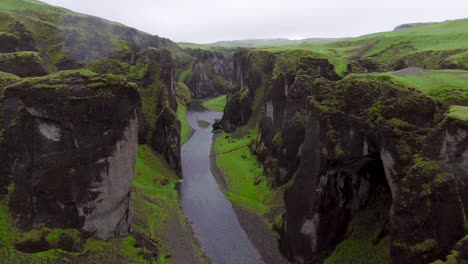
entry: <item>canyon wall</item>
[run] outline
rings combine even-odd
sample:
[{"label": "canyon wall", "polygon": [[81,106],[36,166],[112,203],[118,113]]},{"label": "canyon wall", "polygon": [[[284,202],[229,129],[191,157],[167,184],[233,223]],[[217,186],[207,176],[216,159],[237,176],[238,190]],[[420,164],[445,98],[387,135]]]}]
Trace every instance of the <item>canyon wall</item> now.
[{"label": "canyon wall", "polygon": [[2,163],[0,169],[1,186],[0,193],[8,198],[11,213],[24,230],[42,226],[81,229],[97,237],[106,239],[117,236],[124,236],[129,233],[132,211],[130,194],[132,182],[135,172],[135,164],[140,118],[140,98],[136,86],[129,83],[122,77],[110,75],[98,75],[88,71],[73,71],[59,73],[43,77],[13,80],[2,92],[3,96],[0,102],[0,117],[1,133],[0,142]]},{"label": "canyon wall", "polygon": [[232,60],[221,53],[201,50],[188,50],[188,52],[194,59],[191,71],[185,82],[191,91],[195,98],[203,98],[227,94],[226,93],[231,89],[233,72],[233,67]]},{"label": "canyon wall", "polygon": [[[429,263],[446,257],[466,260],[466,234],[467,200],[465,153],[466,121],[443,115],[449,110],[447,105],[394,81],[390,76],[370,75],[350,75],[341,80],[327,60],[300,56],[287,64],[279,54],[264,54],[258,51],[241,51],[234,56],[236,82],[238,90],[228,95],[228,101],[221,124],[226,131],[231,131],[256,119],[260,135],[251,145],[252,152],[257,155],[272,186],[287,186],[284,195],[286,207],[280,231],[280,248],[288,258],[298,263],[321,263],[345,240],[356,230],[364,228],[369,232],[353,243],[368,243],[370,247],[369,256],[382,255],[382,262],[399,263]],[[347,66],[358,71],[381,71],[371,63],[357,62]],[[256,107],[256,101],[260,101],[260,107]]]}]

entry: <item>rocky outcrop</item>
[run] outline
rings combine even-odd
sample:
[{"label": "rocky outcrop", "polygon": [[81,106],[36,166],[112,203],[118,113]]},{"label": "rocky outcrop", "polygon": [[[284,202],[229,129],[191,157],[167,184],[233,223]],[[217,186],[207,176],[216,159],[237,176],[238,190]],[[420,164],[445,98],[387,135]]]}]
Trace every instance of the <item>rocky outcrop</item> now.
[{"label": "rocky outcrop", "polygon": [[439,23],[437,22],[427,22],[423,23],[413,23],[403,24],[399,25],[394,28],[394,31],[405,29],[417,27],[422,26],[434,24]]},{"label": "rocky outcrop", "polygon": [[36,50],[35,46],[36,44],[32,32],[28,30],[24,23],[21,22],[17,19],[11,14],[0,12],[0,20],[2,23],[2,31],[0,39],[2,45],[0,45],[2,52],[32,51]]},{"label": "rocky outcrop", "polygon": [[227,102],[222,120],[222,125],[225,131],[231,132],[235,130],[237,126],[245,125],[251,117],[255,109],[254,102],[255,95],[264,91],[266,83],[273,73],[273,70],[275,66],[275,56],[268,52],[242,50],[234,54],[233,58],[234,68],[234,90],[228,94]]},{"label": "rocky outcrop", "polygon": [[[322,263],[336,247],[352,233],[357,224],[372,221],[363,217],[363,212],[378,220],[366,235],[367,243],[379,248],[380,252],[367,251],[367,257],[379,253],[385,263],[429,263],[450,258],[457,252],[457,260],[466,250],[464,246],[467,199],[465,159],[468,134],[465,122],[448,116],[441,122],[446,106],[415,90],[401,85],[390,77],[370,75],[351,75],[340,81],[329,61],[308,57],[299,59],[294,67],[279,67],[284,58],[277,56],[273,58],[273,71],[263,71],[253,65],[265,65],[265,57],[259,56],[253,61],[252,51],[235,54],[243,59],[234,64],[247,68],[246,72],[235,69],[239,91],[229,95],[223,120],[216,124],[229,131],[254,120],[255,101],[262,100],[259,137],[251,145],[273,187],[287,185],[284,196],[286,207],[282,226],[276,225],[280,233],[280,248],[287,257],[297,263]],[[361,61],[352,65],[361,69],[368,68],[366,62]],[[251,97],[250,91],[257,95],[263,93],[263,97]]]},{"label": "rocky outcrop", "polygon": [[368,59],[364,59],[352,61],[347,65],[347,72],[350,73],[362,73],[360,74],[366,73],[381,72],[385,71],[385,67],[382,64],[375,60],[371,58],[366,58]]},{"label": "rocky outcrop", "polygon": [[273,185],[278,186],[284,184],[290,180],[297,168],[300,159],[298,153],[305,136],[305,128],[307,120],[308,108],[308,102],[306,99],[316,91],[309,84],[310,78],[315,78],[323,76],[332,80],[340,79],[333,69],[333,65],[324,59],[317,59],[309,57],[300,58],[297,68],[298,73],[280,73],[277,77],[273,79],[267,89],[265,95],[264,110],[260,125],[261,139],[255,147],[255,151],[265,170],[266,176],[272,181]]},{"label": "rocky outcrop", "polygon": [[140,98],[136,86],[128,83],[123,77],[111,75],[97,75],[88,71],[69,71],[38,78],[16,81],[5,88],[0,103],[0,156],[2,160],[0,167],[0,194],[8,197],[10,212],[17,220],[19,225],[26,230],[44,225],[50,227],[77,228],[103,239],[129,234],[132,211],[130,192],[135,170],[136,149],[138,142],[138,132],[140,117]]},{"label": "rocky outcrop", "polygon": [[159,50],[155,48],[148,48],[136,54],[135,63],[131,64],[115,59],[107,59],[89,64],[88,68],[93,71],[102,74],[109,74],[109,73],[126,76],[129,80],[138,84],[140,92],[142,96],[142,108],[143,116],[139,139],[139,144],[148,144],[151,148],[165,157],[171,167],[181,176],[180,153],[180,123],[177,118],[177,98],[174,78],[176,64],[172,55],[168,50]]},{"label": "rocky outcrop", "polygon": [[142,78],[137,80],[141,87],[143,113],[144,119],[144,128],[140,134],[140,143],[146,143],[159,153],[163,154],[171,168],[181,177],[180,144],[180,133],[181,125],[177,118],[177,106],[174,77],[175,67],[171,53],[166,50],[161,51],[153,48],[149,48],[138,54],[136,66],[134,70],[142,73]]},{"label": "rocky outcrop", "polygon": [[19,47],[20,41],[18,37],[12,34],[0,32],[0,53],[6,53],[15,52],[19,51]]},{"label": "rocky outcrop", "polygon": [[190,76],[186,82],[186,83],[196,98],[205,98],[210,96],[214,96],[226,94],[231,89],[233,74],[233,62],[220,53],[200,50],[192,50],[190,53],[195,59]]},{"label": "rocky outcrop", "polygon": [[0,53],[0,71],[11,73],[20,77],[41,76],[47,75],[48,71],[46,65],[44,61],[38,53],[34,52],[18,52],[14,53]]}]

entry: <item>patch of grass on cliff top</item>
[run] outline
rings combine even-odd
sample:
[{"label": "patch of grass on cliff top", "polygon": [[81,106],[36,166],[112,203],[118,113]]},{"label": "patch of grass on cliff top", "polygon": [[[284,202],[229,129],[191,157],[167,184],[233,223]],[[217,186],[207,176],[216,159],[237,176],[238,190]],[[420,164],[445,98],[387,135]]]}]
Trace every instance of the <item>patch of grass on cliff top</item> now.
[{"label": "patch of grass on cliff top", "polygon": [[1,1],[0,2],[0,9],[6,10],[17,11],[29,11],[52,12],[61,12],[66,13],[70,12],[70,11],[64,8],[49,5],[39,1],[33,0],[3,0]]},{"label": "patch of grass on cliff top", "polygon": [[[354,60],[363,58],[374,57],[383,62],[392,61],[400,57],[408,55],[416,52],[427,51],[451,51],[455,53],[463,53],[467,51],[468,35],[468,19],[456,20],[387,32],[375,33],[345,40],[322,44],[307,43],[263,48],[272,51],[299,50],[306,50],[312,52],[330,60],[335,65],[336,71],[340,74],[345,71],[346,63],[350,60]],[[463,55],[454,55],[457,60],[463,59]],[[457,63],[468,67],[465,60]]]},{"label": "patch of grass on cliff top", "polygon": [[464,106],[457,106],[453,105],[452,107],[451,105],[448,115],[450,117],[464,121],[467,121],[468,119],[468,107]]},{"label": "patch of grass on cliff top", "polygon": [[186,115],[187,109],[185,105],[181,104],[178,105],[177,114],[178,118],[181,123],[181,130],[180,134],[181,138],[181,145],[185,144],[185,142],[187,142],[190,137],[192,133],[192,129],[189,124],[187,120]]},{"label": "patch of grass on cliff top", "polygon": [[204,107],[210,110],[219,112],[223,112],[227,102],[227,96],[225,95],[223,95],[218,97],[202,102],[203,107]]},{"label": "patch of grass on cliff top", "polygon": [[262,168],[254,155],[252,155],[248,146],[252,139],[256,137],[256,133],[252,131],[241,139],[233,139],[229,134],[223,133],[218,136],[214,143],[214,147],[216,158],[216,164],[222,173],[227,183],[228,187],[226,195],[229,200],[237,205],[252,209],[263,215],[267,213],[272,205],[270,204],[275,193],[269,187]]},{"label": "patch of grass on cliff top", "polygon": [[432,96],[435,99],[444,102],[448,102],[456,104],[468,105],[468,71],[458,70],[428,70],[402,76],[395,76],[399,72],[391,73],[396,80],[412,87],[416,88],[425,94]]}]

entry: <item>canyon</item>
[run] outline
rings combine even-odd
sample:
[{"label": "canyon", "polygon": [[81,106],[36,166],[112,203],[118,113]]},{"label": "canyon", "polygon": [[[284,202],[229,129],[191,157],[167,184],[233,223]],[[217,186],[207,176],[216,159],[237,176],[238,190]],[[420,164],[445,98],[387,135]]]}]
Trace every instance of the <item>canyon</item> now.
[{"label": "canyon", "polygon": [[80,14],[34,0],[2,0],[0,12],[0,257],[2,263],[362,263],[420,264],[466,263],[468,259],[468,50],[467,19],[400,26],[393,31],[352,38],[271,46],[238,47],[179,43],[99,18]]}]

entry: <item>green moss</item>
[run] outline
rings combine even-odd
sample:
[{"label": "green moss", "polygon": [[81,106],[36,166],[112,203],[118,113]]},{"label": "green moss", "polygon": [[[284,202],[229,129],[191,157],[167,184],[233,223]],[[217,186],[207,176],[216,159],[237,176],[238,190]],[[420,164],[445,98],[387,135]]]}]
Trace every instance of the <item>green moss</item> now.
[{"label": "green moss", "polygon": [[442,102],[446,102],[451,104],[468,105],[468,87],[466,84],[468,81],[468,71],[450,70],[429,70],[427,71],[419,72],[403,76],[393,77],[395,81],[399,82],[407,86],[416,88],[422,92],[423,94],[432,96],[433,98]]},{"label": "green moss", "polygon": [[222,173],[227,182],[228,188],[226,196],[230,201],[236,204],[253,210],[261,215],[267,214],[272,206],[277,206],[277,201],[271,198],[277,195],[268,185],[268,180],[265,178],[263,170],[255,157],[251,152],[248,146],[254,137],[256,139],[256,131],[250,131],[245,137],[238,139],[234,139],[228,134],[223,133],[218,136],[214,143],[216,159],[216,164]]},{"label": "green moss", "polygon": [[438,244],[436,240],[432,239],[428,239],[423,242],[412,246],[410,248],[411,253],[415,255],[419,255],[427,253],[437,249],[438,248]]},{"label": "green moss", "polygon": [[452,105],[454,106],[451,106],[448,114],[446,115],[452,118],[458,119],[463,121],[467,121],[468,119],[468,107],[462,106],[458,106]]},{"label": "green moss", "polygon": [[282,146],[283,144],[283,139],[282,134],[281,132],[277,132],[273,138],[273,140],[272,140],[275,147],[278,148]]},{"label": "green moss", "polygon": [[185,70],[187,71],[182,71],[179,75],[179,82],[184,82],[189,79],[192,74],[192,71],[190,70]]},{"label": "green moss", "polygon": [[34,85],[39,84],[44,84],[59,85],[69,81],[75,79],[82,77],[89,79],[94,78],[92,77],[97,77],[97,74],[89,70],[71,70],[69,71],[63,71],[51,74],[46,76],[40,77],[35,77],[25,78],[24,80]]},{"label": "green moss", "polygon": [[190,90],[186,84],[180,81],[176,83],[176,89],[177,101],[185,105],[187,105],[190,103],[192,99],[192,95]]},{"label": "green moss", "polygon": [[223,112],[226,105],[227,100],[227,96],[226,95],[222,95],[222,96],[217,97],[203,102],[202,104],[205,108],[210,110],[219,112]]},{"label": "green moss", "polygon": [[337,159],[343,158],[346,154],[341,145],[339,143],[337,144],[336,144],[333,150],[334,154],[334,157]]},{"label": "green moss", "polygon": [[108,74],[123,75],[129,72],[130,66],[128,63],[122,62],[118,60],[112,59],[107,59],[99,61],[90,64],[86,67],[91,71],[100,74]]},{"label": "green moss", "polygon": [[355,214],[349,227],[349,235],[341,242],[324,262],[324,264],[352,264],[357,263],[374,264],[389,263],[390,258],[389,253],[389,237],[387,236],[378,241],[377,238],[381,231],[384,225],[388,215],[388,205],[381,201],[378,202],[373,202],[365,209]]},{"label": "green moss", "polygon": [[185,142],[187,142],[190,137],[192,133],[192,129],[189,124],[187,120],[186,115],[187,109],[185,105],[179,104],[178,107],[177,113],[178,119],[181,123],[181,129],[180,133],[181,139],[181,145],[185,144]]},{"label": "green moss", "polygon": [[74,229],[48,229],[49,233],[45,236],[46,240],[52,245],[54,245],[56,246],[58,242],[61,235],[65,235],[71,238],[75,241],[78,241],[79,239],[80,233],[78,230]]}]

